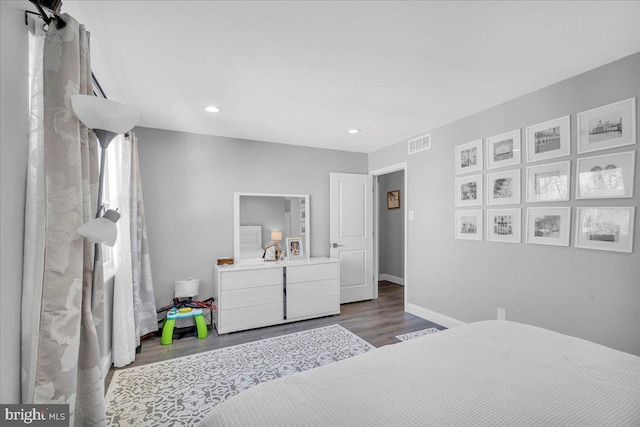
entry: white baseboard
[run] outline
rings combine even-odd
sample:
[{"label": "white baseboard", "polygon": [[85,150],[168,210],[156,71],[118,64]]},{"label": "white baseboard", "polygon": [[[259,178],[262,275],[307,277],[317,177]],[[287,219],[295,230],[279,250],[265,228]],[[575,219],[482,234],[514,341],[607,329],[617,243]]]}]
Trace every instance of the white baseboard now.
[{"label": "white baseboard", "polygon": [[387,281],[404,286],[404,279],[399,277],[387,274],[379,274],[379,280],[382,281],[382,280]]},{"label": "white baseboard", "polygon": [[110,350],[105,357],[102,358],[102,377],[105,379],[112,365],[112,353]]},{"label": "white baseboard", "polygon": [[407,303],[405,306],[405,311],[409,313],[447,328],[451,328],[459,326],[466,324],[466,322],[462,321],[440,313],[418,306],[414,304]]}]

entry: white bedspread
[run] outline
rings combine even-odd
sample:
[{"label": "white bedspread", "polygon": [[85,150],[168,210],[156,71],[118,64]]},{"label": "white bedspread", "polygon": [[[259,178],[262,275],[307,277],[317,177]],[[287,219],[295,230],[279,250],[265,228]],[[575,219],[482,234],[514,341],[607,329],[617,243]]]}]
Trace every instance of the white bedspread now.
[{"label": "white bedspread", "polygon": [[468,426],[540,426],[555,425],[578,426],[640,426],[640,358],[586,341],[530,326],[506,321],[487,321],[467,325],[382,348],[336,363],[258,385],[217,406],[203,421],[204,426]]}]

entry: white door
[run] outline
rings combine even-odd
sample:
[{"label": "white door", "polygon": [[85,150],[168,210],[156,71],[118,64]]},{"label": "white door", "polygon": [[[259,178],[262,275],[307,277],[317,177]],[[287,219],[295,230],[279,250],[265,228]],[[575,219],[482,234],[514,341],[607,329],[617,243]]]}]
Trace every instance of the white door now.
[{"label": "white door", "polygon": [[351,302],[372,299],[374,294],[373,249],[373,177],[368,175],[337,173],[330,173],[330,256],[340,260],[341,304]]}]

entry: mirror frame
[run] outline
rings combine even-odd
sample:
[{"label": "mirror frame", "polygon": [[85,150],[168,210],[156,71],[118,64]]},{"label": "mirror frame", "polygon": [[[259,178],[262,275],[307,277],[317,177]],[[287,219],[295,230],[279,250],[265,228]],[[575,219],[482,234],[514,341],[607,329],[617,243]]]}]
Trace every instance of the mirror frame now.
[{"label": "mirror frame", "polygon": [[[265,197],[300,198],[305,198],[306,213],[305,214],[305,228],[306,230],[304,242],[304,255],[302,259],[306,259],[310,258],[310,235],[310,194],[271,193],[241,192],[234,192],[234,250],[233,255],[235,264],[240,264],[265,262],[261,258],[240,260],[240,253],[239,230],[240,222],[240,196]],[[284,242],[283,247],[287,245]]]}]

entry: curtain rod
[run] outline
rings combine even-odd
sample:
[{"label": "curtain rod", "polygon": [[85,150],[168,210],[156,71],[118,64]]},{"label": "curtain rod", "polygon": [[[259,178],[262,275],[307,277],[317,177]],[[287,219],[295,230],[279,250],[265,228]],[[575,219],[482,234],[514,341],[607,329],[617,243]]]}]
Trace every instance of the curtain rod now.
[{"label": "curtain rod", "polygon": [[[44,20],[47,25],[50,25],[52,21],[55,21],[57,30],[66,27],[66,23],[59,15],[62,4],[62,0],[28,0],[35,6],[38,11],[38,13],[27,11],[25,11],[25,23],[27,20],[27,14],[33,14],[38,15]],[[51,17],[46,13],[44,9],[50,10],[53,14],[53,17]]]},{"label": "curtain rod", "polygon": [[[48,25],[55,20],[56,22],[56,28],[61,29],[65,27],[66,25],[65,21],[59,16],[60,7],[62,6],[62,2],[59,0],[29,0],[39,10],[36,12],[25,10],[25,25],[29,25],[28,20],[28,15],[35,15],[42,19]],[[91,76],[94,95],[99,96],[103,98],[108,99],[106,94],[99,82],[93,71],[92,71]],[[50,10],[54,13],[54,17],[52,18],[47,15],[42,6],[43,6]]]}]

